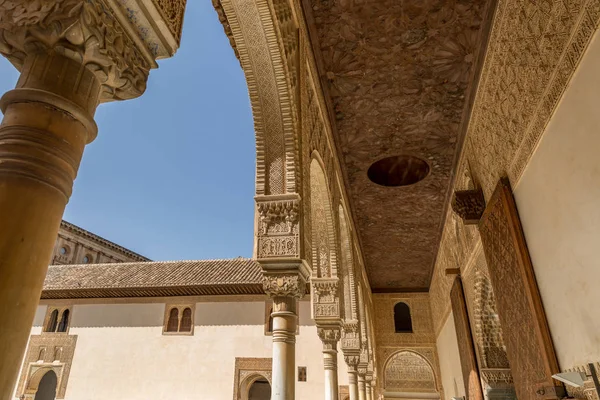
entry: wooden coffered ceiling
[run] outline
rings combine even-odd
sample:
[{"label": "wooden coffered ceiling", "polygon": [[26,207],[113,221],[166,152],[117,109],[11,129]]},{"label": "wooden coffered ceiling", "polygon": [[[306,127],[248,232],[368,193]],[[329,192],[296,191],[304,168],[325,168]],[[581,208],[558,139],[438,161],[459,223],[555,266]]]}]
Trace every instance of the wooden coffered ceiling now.
[{"label": "wooden coffered ceiling", "polygon": [[[370,284],[374,291],[428,290],[437,253],[454,170],[462,143],[491,18],[493,0],[302,0],[317,61],[342,162],[366,262]],[[387,187],[375,184],[367,177],[367,171],[373,163],[385,157],[409,154],[425,160],[431,168],[428,176],[420,182],[407,186]]]}]

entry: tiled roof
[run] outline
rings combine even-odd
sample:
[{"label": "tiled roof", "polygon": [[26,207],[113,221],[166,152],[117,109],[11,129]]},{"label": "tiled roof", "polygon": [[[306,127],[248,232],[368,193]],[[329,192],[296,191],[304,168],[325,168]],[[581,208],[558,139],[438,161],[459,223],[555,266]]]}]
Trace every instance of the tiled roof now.
[{"label": "tiled roof", "polygon": [[219,260],[116,263],[109,264],[55,265],[49,267],[42,293],[42,299],[77,298],[141,297],[179,296],[192,295],[263,294],[261,266],[254,260],[242,258],[235,259]]}]

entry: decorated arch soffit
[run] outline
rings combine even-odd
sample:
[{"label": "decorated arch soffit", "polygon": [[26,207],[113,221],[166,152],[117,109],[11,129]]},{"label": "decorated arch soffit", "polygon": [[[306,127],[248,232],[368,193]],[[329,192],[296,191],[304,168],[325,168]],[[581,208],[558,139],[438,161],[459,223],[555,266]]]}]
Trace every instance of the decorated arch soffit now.
[{"label": "decorated arch soffit", "polygon": [[299,39],[297,19],[288,1],[284,0],[269,1],[265,0],[213,0],[213,4],[245,73],[255,125],[257,162],[256,169],[256,196],[277,195],[298,192],[299,177],[297,125],[298,93],[298,61]]}]

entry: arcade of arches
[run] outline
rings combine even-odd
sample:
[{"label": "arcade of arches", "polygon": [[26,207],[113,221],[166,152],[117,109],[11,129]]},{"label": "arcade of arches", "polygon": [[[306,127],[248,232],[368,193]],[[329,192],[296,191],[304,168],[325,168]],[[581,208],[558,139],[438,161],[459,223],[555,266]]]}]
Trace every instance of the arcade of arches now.
[{"label": "arcade of arches", "polygon": [[[298,372],[299,352],[314,352],[323,370],[303,372],[304,381],[317,374],[325,400],[348,396],[351,400],[444,398],[546,400],[566,397],[598,399],[592,377],[600,368],[600,299],[597,245],[600,239],[600,181],[599,140],[600,64],[600,0],[537,1],[519,0],[213,0],[214,7],[246,76],[256,131],[256,221],[253,262],[231,261],[227,266],[259,265],[262,296],[273,302],[265,333],[272,337],[269,377],[253,380],[241,395],[251,399],[293,400],[302,384]],[[68,329],[77,316],[77,298],[120,296],[126,288],[113,287],[111,296],[76,287],[53,294],[44,281],[50,260],[67,256],[55,251],[56,238],[84,149],[99,133],[93,116],[100,103],[141,97],[158,59],[174,56],[179,44],[186,0],[0,0],[0,52],[22,73],[14,89],[4,94],[0,102],[4,117],[0,130],[0,335],[0,400],[11,399],[16,385],[25,397],[40,366],[53,365],[59,369],[39,381],[40,388],[58,384],[56,398],[68,398],[67,376],[77,352],[75,330]],[[196,335],[202,314],[193,301],[178,300],[162,330],[176,340]],[[320,348],[302,349],[302,310],[307,301]],[[55,315],[48,309],[44,332],[29,337],[41,294],[45,302],[58,301]],[[583,372],[584,385],[576,389],[552,377],[567,371]],[[162,290],[158,298],[183,296],[158,285],[139,288],[137,298]],[[255,296],[256,282],[237,283],[234,290]],[[189,290],[197,284],[178,283]]]}]

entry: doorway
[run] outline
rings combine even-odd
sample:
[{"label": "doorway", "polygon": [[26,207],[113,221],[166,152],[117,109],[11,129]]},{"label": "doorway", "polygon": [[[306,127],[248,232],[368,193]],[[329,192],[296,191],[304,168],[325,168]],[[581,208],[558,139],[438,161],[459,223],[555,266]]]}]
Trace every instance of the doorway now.
[{"label": "doorway", "polygon": [[248,400],[271,400],[271,387],[269,383],[266,379],[261,377],[253,382],[249,389],[248,396]]},{"label": "doorway", "polygon": [[39,383],[38,389],[35,395],[34,400],[54,400],[56,395],[57,383],[57,377],[54,371],[50,370],[44,374]]}]

